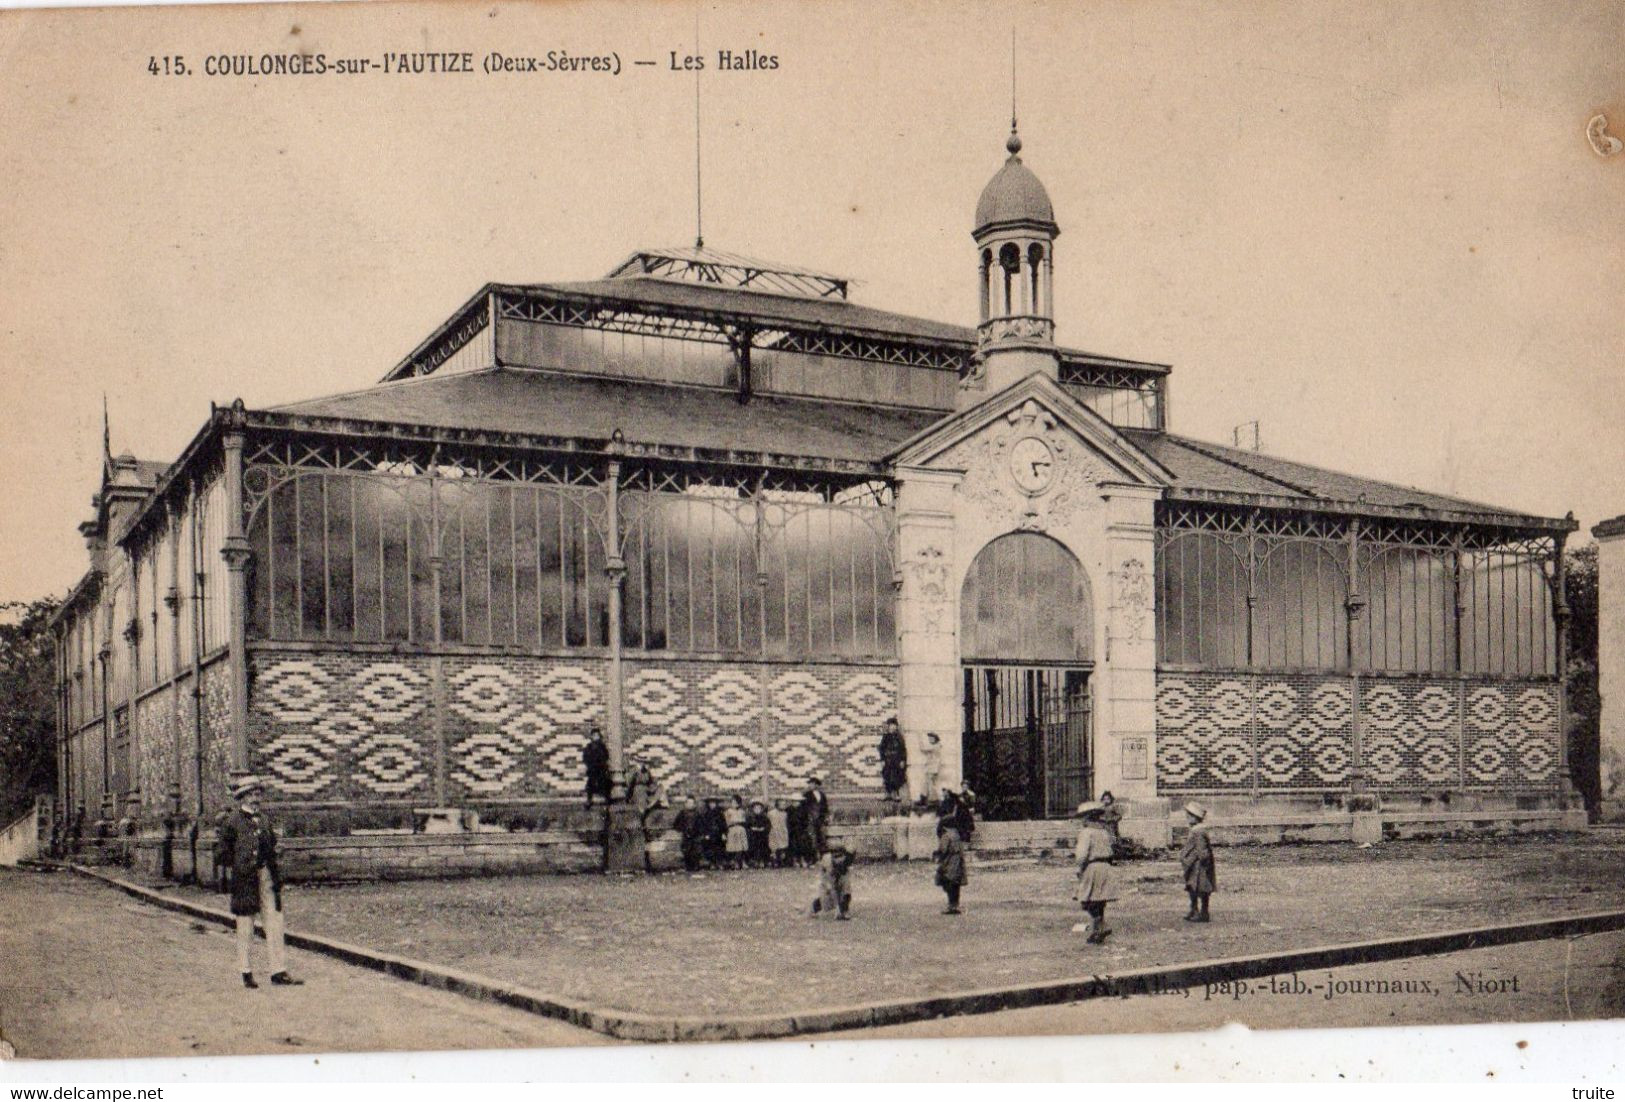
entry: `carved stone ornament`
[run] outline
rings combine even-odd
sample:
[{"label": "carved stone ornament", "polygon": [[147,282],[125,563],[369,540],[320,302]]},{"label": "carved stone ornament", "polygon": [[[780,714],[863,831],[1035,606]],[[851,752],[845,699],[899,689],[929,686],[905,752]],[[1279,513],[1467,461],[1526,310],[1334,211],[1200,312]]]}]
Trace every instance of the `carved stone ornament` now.
[{"label": "carved stone ornament", "polygon": [[1116,601],[1119,619],[1124,631],[1126,640],[1142,641],[1151,603],[1151,577],[1143,562],[1135,557],[1124,561],[1116,577]]},{"label": "carved stone ornament", "polygon": [[948,463],[967,471],[958,492],[990,513],[995,521],[1020,530],[1040,530],[1069,523],[1079,510],[1098,503],[1098,484],[1111,478],[1111,472],[1036,401],[1029,400],[951,451]]},{"label": "carved stone ornament", "polygon": [[933,635],[943,634],[948,602],[948,568],[943,550],[934,546],[920,548],[907,564],[906,571],[912,583],[913,595],[920,613],[920,628],[924,634]]}]

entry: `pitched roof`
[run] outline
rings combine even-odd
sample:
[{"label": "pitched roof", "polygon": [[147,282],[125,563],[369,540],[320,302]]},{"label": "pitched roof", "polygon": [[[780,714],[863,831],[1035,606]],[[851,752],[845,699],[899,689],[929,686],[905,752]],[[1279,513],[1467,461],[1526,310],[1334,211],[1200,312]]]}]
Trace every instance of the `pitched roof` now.
[{"label": "pitched roof", "polygon": [[1531,521],[1550,526],[1550,519],[1450,496],[1283,459],[1251,451],[1206,442],[1174,434],[1137,430],[1126,430],[1133,440],[1175,473],[1177,488],[1223,493],[1304,499],[1306,505],[1316,502],[1363,504],[1386,509],[1412,509],[1500,518],[1511,523]]},{"label": "pitched roof", "polygon": [[[953,414],[758,394],[742,405],[732,391],[498,366],[478,372],[427,376],[284,406],[266,412],[280,419],[318,418],[587,441],[607,441],[618,428],[629,443],[740,452],[879,465],[903,443]],[[1549,529],[1563,522],[1166,433],[1133,429],[1117,431],[1173,475],[1172,493],[1238,495],[1276,506],[1369,508]]]},{"label": "pitched roof", "polygon": [[472,373],[435,375],[280,407],[268,412],[288,417],[319,417],[452,429],[603,441],[620,428],[627,442],[878,463],[891,447],[941,416],[933,412],[758,395],[743,404],[729,391],[501,367]]}]

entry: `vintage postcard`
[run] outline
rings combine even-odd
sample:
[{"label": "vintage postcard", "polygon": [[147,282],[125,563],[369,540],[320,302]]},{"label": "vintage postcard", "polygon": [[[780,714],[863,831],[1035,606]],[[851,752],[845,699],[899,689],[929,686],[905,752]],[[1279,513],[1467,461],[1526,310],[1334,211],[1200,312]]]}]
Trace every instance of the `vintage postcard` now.
[{"label": "vintage postcard", "polygon": [[1609,1052],[1625,1008],[1625,391],[1620,382],[1625,108],[1620,3],[529,3],[500,1],[15,10],[0,12],[0,428],[4,677],[0,684],[0,1038],[20,1077],[32,1061],[829,1040],[1069,1036],[1566,1021]]}]

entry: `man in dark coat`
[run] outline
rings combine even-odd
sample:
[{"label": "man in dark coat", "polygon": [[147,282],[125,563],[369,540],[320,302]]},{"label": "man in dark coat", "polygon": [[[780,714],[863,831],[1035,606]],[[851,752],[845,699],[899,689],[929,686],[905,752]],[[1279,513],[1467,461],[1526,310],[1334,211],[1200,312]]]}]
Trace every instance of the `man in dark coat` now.
[{"label": "man in dark coat", "polygon": [[707,797],[701,819],[701,848],[706,863],[713,867],[721,867],[725,860],[726,823],[719,798]]},{"label": "man in dark coat", "polygon": [[810,861],[816,862],[827,847],[827,834],[830,811],[827,797],[823,792],[821,779],[816,776],[809,779],[808,786],[803,795],[804,822],[807,856]]},{"label": "man in dark coat", "polygon": [[695,871],[700,867],[703,856],[703,833],[702,815],[693,797],[688,797],[674,819],[673,828],[679,832],[681,837],[681,851],[684,868],[688,871]]},{"label": "man in dark coat", "polygon": [[268,948],[273,985],[300,985],[304,981],[292,978],[286,970],[280,873],[277,861],[275,833],[259,809],[261,783],[254,777],[242,777],[233,785],[232,794],[239,806],[220,829],[220,849],[231,872],[230,909],[235,917],[239,967],[245,987],[257,988],[249,958],[256,914],[260,917]]},{"label": "man in dark coat", "polygon": [[591,809],[595,795],[607,806],[611,791],[611,775],[609,761],[609,752],[600,728],[594,724],[590,731],[588,740],[582,751],[586,775],[586,807]]},{"label": "man in dark coat", "polygon": [[887,719],[879,744],[879,754],[882,765],[882,780],[887,800],[897,800],[907,782],[907,753],[906,746],[897,718]]}]

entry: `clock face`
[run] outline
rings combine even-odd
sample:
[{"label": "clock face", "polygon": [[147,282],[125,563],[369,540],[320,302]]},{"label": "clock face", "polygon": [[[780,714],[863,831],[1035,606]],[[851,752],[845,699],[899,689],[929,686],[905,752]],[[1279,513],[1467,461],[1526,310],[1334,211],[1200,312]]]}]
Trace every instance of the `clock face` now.
[{"label": "clock face", "polygon": [[1011,471],[1017,486],[1026,493],[1035,495],[1044,491],[1051,483],[1054,471],[1054,456],[1049,446],[1041,439],[1029,436],[1016,441],[1010,452]]}]

